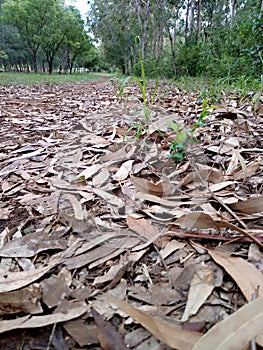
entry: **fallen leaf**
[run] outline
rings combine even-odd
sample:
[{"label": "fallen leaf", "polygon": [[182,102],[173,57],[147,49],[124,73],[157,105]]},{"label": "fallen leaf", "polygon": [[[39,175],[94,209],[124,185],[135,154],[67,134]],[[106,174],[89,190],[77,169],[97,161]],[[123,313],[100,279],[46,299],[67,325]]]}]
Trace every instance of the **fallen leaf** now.
[{"label": "fallen leaf", "polygon": [[214,350],[240,350],[253,338],[254,338],[262,332],[263,316],[263,297],[249,303],[242,307],[227,318],[214,326],[196,343],[192,350],[211,350],[211,345]]},{"label": "fallen leaf", "polygon": [[96,324],[98,328],[98,332],[97,337],[99,341],[102,348],[102,349],[107,350],[128,350],[128,349],[125,345],[122,337],[110,323],[105,321],[104,320],[100,314],[93,308],[92,307],[91,312],[94,318]]},{"label": "fallen leaf", "polygon": [[[140,235],[148,240],[150,240],[158,236],[159,232],[160,231],[147,220],[143,218],[141,218],[137,219],[131,216],[127,216],[126,221],[127,224],[129,228]],[[161,247],[162,243],[162,241],[160,237],[153,242],[158,246]]]},{"label": "fallen leaf", "polygon": [[196,314],[199,309],[210,295],[215,287],[214,283],[213,268],[211,263],[207,263],[206,265],[202,264],[198,267],[195,273],[191,282],[186,305],[184,313],[181,320],[183,322],[187,321],[191,316]]},{"label": "fallen leaf", "polygon": [[56,266],[58,262],[54,262],[49,265],[44,267],[40,267],[34,270],[25,271],[17,272],[9,272],[5,273],[0,276],[0,293],[2,292],[6,292],[16,290],[25,286],[37,280],[44,275],[54,267]]},{"label": "fallen leaf", "polygon": [[168,195],[170,192],[170,187],[168,183],[161,183],[155,184],[149,181],[142,178],[131,176],[131,181],[132,183],[138,191],[159,197],[162,197]]},{"label": "fallen leaf", "polygon": [[246,200],[237,202],[229,205],[230,206],[232,210],[234,210],[247,214],[261,213],[263,210],[263,196],[261,196],[254,198],[250,198]]},{"label": "fallen leaf", "polygon": [[209,229],[213,228],[218,229],[219,227],[216,221],[208,214],[204,212],[200,211],[194,211],[183,215],[178,219],[175,222],[175,224],[180,226],[180,227],[188,230],[197,229]]},{"label": "fallen leaf", "polygon": [[200,338],[201,334],[197,332],[192,332],[179,328],[173,327],[166,323],[154,317],[143,312],[138,309],[111,296],[105,293],[106,298],[117,305],[120,309],[133,318],[154,335],[158,339],[169,346],[176,349],[181,350],[191,350],[196,343]]},{"label": "fallen leaf", "polygon": [[127,178],[130,174],[132,170],[132,165],[133,167],[134,160],[129,160],[125,162],[124,162],[118,170],[112,177],[115,181],[122,181]]},{"label": "fallen leaf", "polygon": [[229,274],[235,281],[248,301],[250,301],[254,293],[257,293],[258,297],[263,297],[263,276],[261,272],[252,264],[239,257],[232,257],[224,253],[211,250],[207,250],[209,254],[217,264],[221,265]]},{"label": "fallen leaf", "polygon": [[66,248],[67,244],[66,240],[62,238],[63,232],[55,232],[51,233],[39,232],[33,232],[35,233],[30,233],[20,238],[15,239],[6,243],[0,250],[0,257],[33,257],[38,253],[47,250],[63,250]]},{"label": "fallen leaf", "polygon": [[11,314],[15,313],[22,312],[33,314],[38,314],[43,312],[41,305],[41,292],[39,284],[34,283],[29,286],[25,288],[17,290],[12,292],[0,293],[0,315]]},{"label": "fallen leaf", "polygon": [[54,312],[53,314],[40,316],[27,316],[19,318],[12,320],[4,320],[0,321],[0,334],[14,329],[36,328],[40,328],[52,324],[60,322],[64,322],[78,317],[82,315],[87,311],[88,307],[85,303],[81,302],[73,303],[68,308],[67,312]]}]

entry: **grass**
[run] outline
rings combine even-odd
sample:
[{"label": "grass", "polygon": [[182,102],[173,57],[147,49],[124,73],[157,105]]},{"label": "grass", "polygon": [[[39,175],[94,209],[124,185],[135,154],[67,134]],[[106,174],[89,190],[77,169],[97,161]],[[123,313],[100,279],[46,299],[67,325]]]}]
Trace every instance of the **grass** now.
[{"label": "grass", "polygon": [[258,91],[262,89],[262,82],[260,79],[256,80],[251,78],[247,78],[243,76],[237,77],[229,77],[222,79],[211,79],[199,77],[198,78],[186,77],[181,77],[174,80],[174,82],[178,88],[187,91],[193,91],[198,92],[201,101],[208,99],[212,103],[219,103],[225,94],[230,94],[242,98],[249,98]]},{"label": "grass", "polygon": [[0,72],[0,85],[10,86],[11,85],[30,85],[53,84],[77,83],[82,82],[101,81],[110,79],[113,75],[106,73],[92,73],[94,72],[79,74],[71,74],[73,75],[67,74],[49,74],[37,73],[39,74],[31,73],[13,73]]}]

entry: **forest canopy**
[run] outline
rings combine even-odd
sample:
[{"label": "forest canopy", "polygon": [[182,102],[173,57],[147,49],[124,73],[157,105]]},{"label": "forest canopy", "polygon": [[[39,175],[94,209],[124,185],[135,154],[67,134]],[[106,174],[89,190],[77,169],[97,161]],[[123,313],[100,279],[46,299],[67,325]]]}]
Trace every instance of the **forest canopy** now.
[{"label": "forest canopy", "polygon": [[[263,5],[263,0],[149,0],[145,1],[137,0],[115,0],[111,1],[95,0],[90,2],[89,25],[95,36],[101,40],[101,48],[106,61],[116,65],[123,73],[129,74],[138,68],[138,54],[143,60],[148,74],[165,76],[186,75],[194,76],[205,75],[220,77],[242,75],[256,76],[260,75],[262,70],[263,40],[263,21],[262,17]],[[137,37],[141,38],[139,44],[133,39]]]},{"label": "forest canopy", "polygon": [[[0,64],[4,70],[32,70],[36,72],[71,71],[77,67],[117,70],[127,75],[140,73],[140,60],[143,62],[147,75],[151,77],[199,76],[222,77],[248,76],[257,79],[262,75],[263,57],[263,0],[115,0],[109,1],[99,0],[87,1],[91,7],[84,24],[79,11],[74,6],[66,6],[63,0],[0,0],[1,9],[0,16]],[[95,46],[91,36],[97,42]]]},{"label": "forest canopy", "polygon": [[84,22],[81,17],[80,13],[74,6],[65,6],[64,2],[59,0],[0,0],[1,7],[0,18],[1,19],[0,26],[1,35],[0,40],[0,62],[5,70],[15,69],[19,71],[39,71],[52,73],[54,68],[58,71],[71,71],[75,67],[88,67],[92,66],[96,63],[98,56],[97,50],[93,44],[91,38],[86,32]]}]

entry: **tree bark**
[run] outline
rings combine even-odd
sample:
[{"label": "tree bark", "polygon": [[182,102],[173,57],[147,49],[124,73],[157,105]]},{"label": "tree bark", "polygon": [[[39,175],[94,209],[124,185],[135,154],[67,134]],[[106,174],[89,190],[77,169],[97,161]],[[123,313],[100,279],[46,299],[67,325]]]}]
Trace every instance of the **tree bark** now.
[{"label": "tree bark", "polygon": [[151,3],[150,0],[148,0],[146,6],[144,21],[143,30],[142,40],[141,47],[141,57],[143,61],[144,61],[146,53],[146,43],[148,27],[149,18],[150,10]]},{"label": "tree bark", "polygon": [[196,0],[191,0],[190,5],[189,14],[188,27],[188,31],[187,36],[190,36],[192,34],[194,25],[194,12]]},{"label": "tree bark", "polygon": [[38,72],[37,61],[37,51],[33,51],[33,67],[34,73],[37,73]]},{"label": "tree bark", "polygon": [[200,38],[201,26],[202,9],[202,4],[201,0],[198,0],[198,7],[197,24],[196,37],[196,41],[198,42]]},{"label": "tree bark", "polygon": [[173,61],[172,61],[174,73],[176,77],[177,72],[176,57],[174,48],[174,44],[171,32],[170,31],[168,27],[168,33],[170,44],[172,55]]},{"label": "tree bark", "polygon": [[231,26],[232,26],[234,25],[235,11],[236,6],[237,2],[237,0],[232,0],[231,7]]}]

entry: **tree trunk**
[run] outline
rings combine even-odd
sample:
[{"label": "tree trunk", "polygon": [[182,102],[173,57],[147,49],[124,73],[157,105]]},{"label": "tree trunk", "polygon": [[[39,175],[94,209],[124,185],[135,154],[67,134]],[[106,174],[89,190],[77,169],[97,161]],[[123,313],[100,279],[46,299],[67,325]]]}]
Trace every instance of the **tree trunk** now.
[{"label": "tree trunk", "polygon": [[48,63],[48,73],[51,74],[52,74],[53,70],[53,57]]},{"label": "tree trunk", "polygon": [[234,25],[235,11],[236,6],[237,2],[237,0],[232,0],[231,7],[231,26],[232,26]]},{"label": "tree trunk", "polygon": [[33,67],[34,73],[37,73],[38,72],[37,63],[37,51],[33,51]]},{"label": "tree trunk", "polygon": [[143,61],[144,61],[146,53],[146,42],[147,38],[148,24],[149,20],[150,8],[151,3],[150,0],[148,0],[147,3],[146,7],[144,20],[143,31],[141,47],[141,57]]},{"label": "tree trunk", "polygon": [[190,36],[192,34],[194,25],[194,12],[196,0],[191,0],[190,5],[189,15],[188,26],[188,31],[187,36]]},{"label": "tree trunk", "polygon": [[201,17],[202,5],[201,0],[198,0],[198,8],[197,23],[196,39],[197,43],[198,42],[200,38],[201,24]]},{"label": "tree trunk", "polygon": [[69,70],[71,76],[73,70],[73,66],[74,62],[72,61],[69,65]]},{"label": "tree trunk", "polygon": [[174,44],[171,32],[170,31],[168,27],[168,33],[170,44],[172,55],[173,61],[172,61],[174,73],[176,77],[177,72],[176,59],[176,57],[174,48]]},{"label": "tree trunk", "polygon": [[185,38],[187,37],[189,28],[189,19],[188,21],[189,16],[190,2],[190,0],[188,0],[187,3],[186,13],[185,20]]}]

